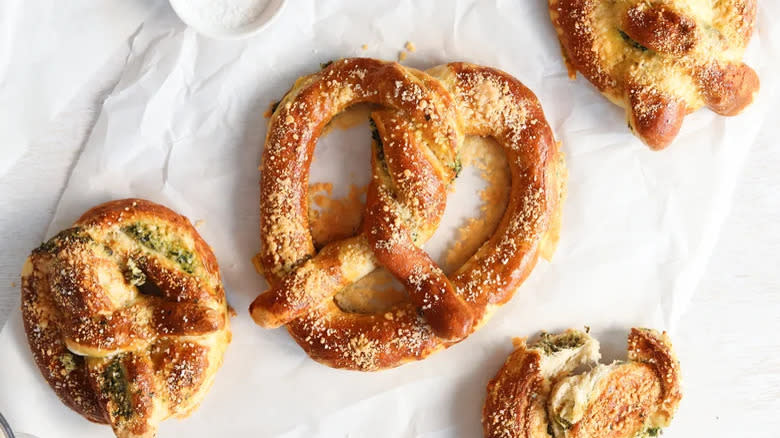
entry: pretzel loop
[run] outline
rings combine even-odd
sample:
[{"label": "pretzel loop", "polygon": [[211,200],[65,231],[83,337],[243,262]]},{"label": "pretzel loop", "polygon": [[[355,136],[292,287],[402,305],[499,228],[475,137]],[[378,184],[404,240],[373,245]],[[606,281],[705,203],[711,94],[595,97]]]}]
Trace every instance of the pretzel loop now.
[{"label": "pretzel loop", "polygon": [[[371,250],[380,256],[378,262],[398,268],[390,270],[406,284],[411,297],[438,335],[446,339],[459,339],[465,336],[472,323],[470,311],[458,297],[442,272],[434,279],[416,281],[426,286],[413,287],[410,280],[413,272],[401,269],[397,264],[410,265],[407,260],[397,260],[395,266],[386,254],[402,238],[408,245],[408,250],[427,260],[429,270],[434,272],[434,264],[411,240],[417,240],[421,243],[428,239],[438,224],[446,202],[443,190],[455,176],[451,167],[462,139],[449,95],[439,84],[422,73],[408,70],[396,65],[370,60],[338,61],[320,73],[321,79],[302,91],[292,105],[286,98],[270,123],[282,126],[277,131],[319,132],[331,117],[352,104],[364,102],[379,103],[393,109],[374,112],[373,118],[378,134],[373,156],[374,179],[369,190],[368,205],[375,203],[379,192],[387,197],[398,196],[403,202],[388,201],[370,210],[369,217],[383,217],[381,221],[365,227],[362,240],[335,243],[304,263],[298,273],[284,278],[282,287],[264,294],[253,303],[252,314],[256,321],[267,326],[277,326],[305,313],[325,299],[332,298],[342,287],[374,269],[377,264],[368,254]],[[357,278],[339,284],[332,281],[354,264],[344,264],[340,255],[348,251],[359,252],[369,258]],[[309,114],[302,126],[289,127],[290,113],[303,106],[325,108],[320,117]],[[338,83],[338,87],[312,101],[311,90],[321,83]],[[306,148],[297,149],[300,161],[310,162],[317,135],[312,135]],[[267,217],[273,221],[274,214],[288,207],[280,203]],[[290,180],[305,181],[308,176],[297,173]],[[308,225],[304,216],[298,222],[308,234]],[[321,268],[325,266],[337,275],[323,275]],[[431,186],[435,189],[416,193],[412,190]],[[310,268],[318,272],[304,279],[300,275],[310,272]],[[298,285],[303,282],[309,285],[302,294]],[[398,211],[405,211],[405,219],[393,214]],[[284,172],[302,172],[303,168],[291,169]],[[382,232],[385,239],[377,238]],[[272,127],[269,137],[275,133]]]}]

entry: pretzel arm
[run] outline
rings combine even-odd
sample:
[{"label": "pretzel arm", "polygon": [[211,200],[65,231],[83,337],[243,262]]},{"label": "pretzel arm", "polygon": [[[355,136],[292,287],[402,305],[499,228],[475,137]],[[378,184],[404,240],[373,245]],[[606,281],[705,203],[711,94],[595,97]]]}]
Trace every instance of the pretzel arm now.
[{"label": "pretzel arm", "polygon": [[[22,312],[25,331],[32,334],[30,345],[32,353],[42,375],[46,376],[51,386],[62,389],[57,394],[66,405],[79,412],[92,422],[108,423],[104,410],[99,402],[87,376],[84,357],[74,354],[67,348],[62,326],[59,322],[63,316],[53,301],[48,278],[48,269],[42,268],[49,265],[51,255],[39,251],[32,254],[27,260],[23,269],[22,284]],[[63,373],[63,363],[69,365]]]},{"label": "pretzel arm", "polygon": [[547,432],[546,392],[549,388],[541,371],[541,358],[538,352],[526,348],[524,344],[511,354],[495,377],[487,385],[487,396],[483,409],[483,433],[486,438],[517,437],[547,438],[551,437]]},{"label": "pretzel arm", "polygon": [[717,113],[726,116],[738,115],[742,110],[752,103],[760,87],[760,81],[756,72],[750,67],[743,63],[737,64],[720,64],[714,63],[700,69],[697,79],[704,99],[707,106]]},{"label": "pretzel arm", "polygon": [[[403,134],[412,130],[394,111],[377,111],[372,114],[382,145],[375,144],[372,156],[372,165],[375,176],[368,190],[366,203],[365,234],[374,251],[380,264],[387,268],[405,287],[413,304],[419,309],[439,337],[449,340],[463,339],[470,332],[473,320],[470,309],[456,294],[450,280],[419,245],[428,239],[431,231],[437,227],[446,203],[446,189],[453,172],[444,166],[435,167],[432,163],[439,160],[432,154],[425,155],[426,149],[415,144],[415,137]],[[417,245],[409,234],[414,229]],[[409,219],[399,216],[402,211]],[[398,195],[394,196],[388,190],[393,190]],[[441,175],[430,179],[429,175]],[[403,196],[401,200],[394,199]]]},{"label": "pretzel arm", "polygon": [[505,73],[489,68],[462,63],[453,63],[432,72],[456,97],[459,113],[464,114],[464,128],[467,134],[492,137],[502,146],[506,154],[512,176],[509,203],[502,219],[493,235],[454,275],[452,282],[458,292],[471,306],[479,322],[486,317],[490,306],[505,303],[529,274],[537,261],[542,240],[551,226],[560,202],[559,179],[565,176],[557,174],[561,159],[541,107],[533,93],[516,79]]},{"label": "pretzel arm", "polygon": [[215,292],[213,288],[206,287],[202,280],[191,277],[183,277],[171,266],[171,262],[156,256],[139,254],[132,259],[145,277],[144,284],[138,285],[139,288],[148,285],[165,300],[179,302],[209,302],[213,300],[221,301],[225,299]]},{"label": "pretzel arm", "polygon": [[666,333],[659,333],[653,330],[638,328],[632,328],[628,338],[628,360],[649,365],[655,373],[657,379],[661,382],[662,392],[661,399],[658,404],[659,408],[655,414],[656,422],[666,425],[670,422],[682,397],[680,364],[672,347],[671,341]]},{"label": "pretzel arm", "polygon": [[629,8],[623,18],[622,29],[631,39],[642,46],[657,52],[673,54],[679,56],[690,52],[696,44],[697,28],[695,21],[680,12],[666,6],[658,4],[649,6],[643,2],[633,7]]},{"label": "pretzel arm", "polygon": [[152,437],[154,433],[149,433],[154,427],[160,406],[156,406],[152,398],[153,394],[162,392],[155,377],[148,352],[131,353],[104,359],[91,358],[87,360],[88,377],[101,404],[105,409],[106,415],[119,438],[131,438]]},{"label": "pretzel arm", "polygon": [[634,132],[647,143],[649,147],[655,150],[662,149],[669,145],[679,132],[684,118],[687,112],[685,104],[674,97],[655,88],[638,83],[629,83],[627,89],[629,106],[627,110],[629,125]]},{"label": "pretzel arm", "polygon": [[371,230],[366,235],[380,261],[405,287],[413,304],[417,307],[439,337],[449,340],[461,339],[470,333],[473,320],[470,310],[456,294],[452,285],[448,278],[423,250],[413,244],[406,230],[401,228],[401,219],[395,213],[387,194],[378,194],[379,189],[372,185],[368,192],[366,220]]},{"label": "pretzel arm", "polygon": [[287,323],[318,306],[323,301],[332,298],[342,289],[373,271],[377,266],[376,258],[364,236],[358,236],[326,245],[318,254],[305,262],[297,269],[283,278],[279,286],[263,293],[254,300],[250,307],[251,316],[257,324],[267,328],[275,328]]},{"label": "pretzel arm", "polygon": [[429,324],[419,314],[412,303],[402,303],[381,314],[360,314],[344,312],[331,299],[310,313],[289,323],[287,329],[294,339],[312,359],[331,367],[365,371],[374,371],[397,366],[409,361],[422,359],[446,346],[433,332]]}]

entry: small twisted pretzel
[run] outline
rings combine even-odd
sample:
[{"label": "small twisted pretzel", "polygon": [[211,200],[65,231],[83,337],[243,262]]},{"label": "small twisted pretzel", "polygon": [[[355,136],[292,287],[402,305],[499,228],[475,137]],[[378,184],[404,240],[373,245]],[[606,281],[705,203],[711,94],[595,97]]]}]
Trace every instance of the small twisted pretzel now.
[{"label": "small twisted pretzel", "polygon": [[25,264],[22,275],[22,312],[29,345],[44,377],[64,403],[91,421],[110,424],[118,437],[153,437],[160,421],[171,416],[186,416],[200,403],[211,385],[230,337],[227,306],[216,260],[211,250],[187,219],[162,206],[138,198],[105,203],[88,211],[70,228],[61,232],[34,251]]},{"label": "small twisted pretzel", "polygon": [[[668,336],[652,330],[633,328],[628,337],[628,361],[604,365],[598,363],[600,357],[598,341],[578,330],[569,330],[558,335],[544,334],[538,343],[528,347],[522,339],[498,373],[489,383],[483,413],[484,437],[489,438],[567,438],[590,437],[632,438],[659,435],[660,429],[669,425],[682,397],[680,385],[680,367]],[[575,370],[586,366],[590,368],[588,372],[572,375]]]},{"label": "small twisted pretzel", "polygon": [[[465,337],[485,321],[491,308],[506,301],[531,271],[543,243],[557,236],[557,215],[564,177],[562,160],[535,96],[514,78],[494,69],[459,63],[446,65],[425,73],[372,59],[346,59],[334,62],[319,73],[299,79],[272,116],[264,152],[261,191],[261,230],[263,271],[272,288],[254,301],[249,311],[259,325],[272,328],[286,323],[289,332],[312,358],[333,367],[364,370],[384,369],[422,358]],[[371,113],[377,130],[372,158],[373,178],[368,191],[365,222],[359,235],[328,245],[315,254],[307,217],[308,170],[316,140],[328,121],[347,106],[361,102],[377,103],[385,108]],[[464,135],[493,136],[506,149],[512,173],[512,194],[506,214],[494,235],[455,275],[448,279],[420,247],[436,230],[446,203],[446,189],[459,167],[457,156]],[[358,314],[341,311],[332,297],[382,264],[404,284],[410,299],[381,314]]]},{"label": "small twisted pretzel", "polygon": [[663,149],[674,140],[686,115],[706,105],[716,113],[727,116],[735,115],[752,102],[759,88],[758,74],[740,60],[752,34],[756,16],[756,0],[723,0],[705,6],[679,0],[664,1],[628,0],[549,0],[550,14],[560,40],[563,53],[572,77],[579,71],[612,101],[626,109],[630,128],[652,149]]}]

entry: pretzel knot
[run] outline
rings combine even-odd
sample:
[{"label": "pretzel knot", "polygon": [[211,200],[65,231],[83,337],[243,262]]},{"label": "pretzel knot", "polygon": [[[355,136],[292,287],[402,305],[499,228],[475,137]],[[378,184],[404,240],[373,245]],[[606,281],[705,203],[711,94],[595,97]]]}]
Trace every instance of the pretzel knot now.
[{"label": "pretzel knot", "polygon": [[669,145],[677,135],[685,116],[705,105],[717,113],[726,116],[736,115],[752,102],[760,86],[757,74],[741,60],[752,33],[756,17],[756,0],[726,0],[708,3],[679,1],[616,0],[549,0],[550,14],[560,40],[564,56],[572,77],[579,71],[612,101],[626,108],[629,127],[652,149],[661,149]]},{"label": "pretzel knot", "polygon": [[185,218],[162,206],[138,198],[105,203],[88,211],[70,228],[60,233],[34,251],[25,264],[22,275],[22,309],[25,328],[34,357],[43,375],[64,403],[92,421],[111,424],[118,437],[152,437],[160,421],[171,416],[186,416],[201,402],[212,382],[230,338],[227,306],[216,260],[211,250]]},{"label": "pretzel knot", "polygon": [[[314,359],[333,367],[375,371],[420,359],[467,336],[485,321],[493,307],[506,302],[532,269],[540,252],[557,240],[558,213],[565,177],[563,162],[536,97],[517,80],[499,70],[463,63],[445,64],[426,73],[373,59],[344,59],[332,63],[319,72],[299,79],[279,104],[272,116],[264,150],[261,189],[261,215],[262,265],[271,289],[257,297],[249,309],[254,320],[263,327],[277,327],[284,324],[301,347]],[[371,114],[375,129],[372,168],[373,176],[367,195],[365,220],[359,234],[315,250],[308,222],[307,205],[308,175],[316,140],[331,118],[355,103],[370,103],[382,106]],[[505,148],[513,178],[508,208],[496,232],[471,259],[449,278],[421,248],[438,226],[446,204],[446,190],[460,168],[458,156],[465,135],[491,136]],[[342,311],[333,300],[336,293],[383,265],[404,285],[410,299],[381,314],[361,314]]]}]

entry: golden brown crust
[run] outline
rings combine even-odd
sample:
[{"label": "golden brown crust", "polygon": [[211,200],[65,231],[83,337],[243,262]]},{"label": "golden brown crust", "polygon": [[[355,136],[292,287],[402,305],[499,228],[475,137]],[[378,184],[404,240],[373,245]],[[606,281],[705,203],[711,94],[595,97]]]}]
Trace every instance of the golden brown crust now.
[{"label": "golden brown crust", "polygon": [[547,417],[544,394],[550,389],[541,371],[541,363],[542,357],[539,351],[528,349],[523,341],[506,361],[498,373],[489,383],[487,387],[488,394],[483,409],[483,432],[485,437],[538,437],[547,435]]},{"label": "golden brown crust", "polygon": [[629,82],[627,86],[629,111],[629,122],[631,127],[637,135],[641,137],[651,149],[658,150],[671,143],[678,134],[687,111],[685,104],[666,95],[661,94],[656,90],[639,83]]},{"label": "golden brown crust", "polygon": [[125,199],[102,204],[85,213],[74,225],[34,250],[25,265],[22,275],[22,314],[29,344],[41,373],[64,403],[90,420],[110,424],[119,437],[153,437],[159,422],[172,415],[185,416],[198,405],[210,386],[230,337],[227,306],[216,260],[210,248],[185,218],[162,206],[141,199]]},{"label": "golden brown crust", "polygon": [[[634,328],[628,336],[628,362],[609,365],[597,365],[598,353],[588,352],[589,344],[596,342],[584,333],[572,330],[559,335],[546,335],[537,343],[529,348],[523,340],[487,386],[487,396],[483,411],[484,437],[571,438],[579,437],[602,438],[631,438],[657,435],[660,428],[668,426],[681,399],[680,368],[667,335],[651,330]],[[578,374],[571,374],[575,369],[588,366],[590,371]]]},{"label": "golden brown crust", "polygon": [[[294,338],[312,358],[330,366],[362,370],[379,370],[422,358],[465,337],[487,320],[491,307],[506,302],[530,272],[536,262],[542,240],[550,236],[562,196],[562,159],[535,95],[514,78],[495,69],[462,63],[447,64],[425,73],[372,59],[346,59],[334,62],[320,72],[299,79],[272,116],[263,157],[261,192],[261,229],[263,270],[272,288],[253,301],[250,312],[257,323],[268,328],[285,324]],[[306,205],[309,163],[318,136],[327,121],[351,104],[366,102],[384,106],[371,114],[377,128],[372,161],[374,177],[368,191],[365,222],[361,234],[315,251],[307,221]],[[446,189],[459,168],[458,155],[464,135],[491,136],[505,149],[512,174],[512,190],[505,216],[491,239],[451,277],[445,276],[420,247],[437,228],[446,203]],[[411,299],[381,314],[357,314],[344,312],[332,301],[337,292],[383,265],[405,285]]]},{"label": "golden brown crust", "polygon": [[729,0],[707,5],[689,3],[681,1],[651,2],[636,0],[548,0],[551,19],[556,29],[570,74],[578,70],[612,101],[626,109],[630,128],[652,149],[661,149],[669,145],[677,135],[685,115],[705,105],[721,115],[734,116],[751,103],[760,86],[756,73],[741,60],[753,30],[756,14],[756,0]]},{"label": "golden brown crust", "polygon": [[[410,229],[405,223],[402,214],[409,211],[418,212],[410,222],[415,223],[427,219],[437,225],[446,204],[446,186],[455,176],[448,167],[443,178],[437,178],[436,158],[425,156],[425,146],[416,144],[416,138],[407,134],[414,132],[401,113],[385,110],[372,113],[378,135],[382,138],[381,157],[377,146],[373,149],[372,164],[376,178],[385,184],[371,184],[367,194],[364,233],[379,263],[403,283],[412,303],[421,313],[436,335],[447,340],[458,340],[467,336],[473,323],[473,315],[465,303],[458,297],[450,280],[422,248],[415,245],[413,234],[418,227],[414,226]],[[457,145],[446,154],[449,161],[457,160]],[[441,96],[448,97],[447,91],[439,90]],[[443,103],[452,109],[452,101]]]},{"label": "golden brown crust", "polygon": [[666,333],[659,334],[652,330],[633,328],[628,336],[628,356],[629,360],[647,365],[653,370],[660,383],[662,390],[661,400],[656,410],[654,422],[665,425],[669,424],[682,397],[681,386],[681,375],[680,366],[672,347],[670,339]]},{"label": "golden brown crust", "polygon": [[647,428],[647,416],[655,410],[660,394],[660,383],[658,378],[651,368],[643,364],[630,363],[619,365],[599,382],[598,395],[589,401],[587,408],[581,420],[573,424],[564,432],[564,436],[568,438],[602,437],[607,438],[633,438],[642,435]]}]

